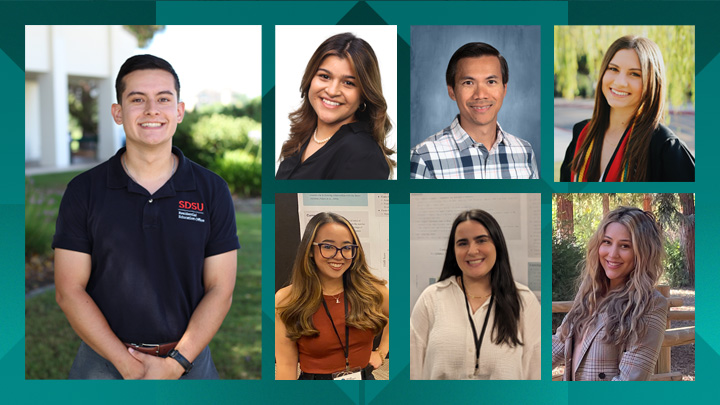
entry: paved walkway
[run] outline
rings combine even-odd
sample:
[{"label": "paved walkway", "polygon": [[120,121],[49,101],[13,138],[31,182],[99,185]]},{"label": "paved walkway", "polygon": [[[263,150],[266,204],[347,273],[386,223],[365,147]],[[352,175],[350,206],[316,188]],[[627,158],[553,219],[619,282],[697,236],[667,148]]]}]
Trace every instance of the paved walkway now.
[{"label": "paved walkway", "polygon": [[25,176],[41,175],[48,174],[68,172],[75,171],[85,171],[90,169],[94,167],[101,162],[93,162],[89,163],[77,164],[66,167],[59,168],[55,167],[33,166],[27,167],[26,165],[25,172]]},{"label": "paved walkway", "polygon": [[[591,118],[594,105],[594,100],[581,99],[570,101],[559,98],[556,98],[554,102],[554,162],[562,162],[567,147],[572,139],[572,129],[575,123]],[[693,155],[695,152],[695,114],[694,109],[688,108],[673,108],[670,112],[670,122],[666,124],[678,137],[685,142]]]}]

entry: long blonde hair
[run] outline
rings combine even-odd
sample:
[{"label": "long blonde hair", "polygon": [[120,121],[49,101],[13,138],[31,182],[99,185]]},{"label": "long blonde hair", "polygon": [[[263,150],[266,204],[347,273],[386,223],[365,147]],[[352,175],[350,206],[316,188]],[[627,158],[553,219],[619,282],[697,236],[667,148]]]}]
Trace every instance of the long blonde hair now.
[{"label": "long blonde hair", "polygon": [[[645,335],[647,328],[647,321],[644,316],[651,308],[654,292],[654,288],[662,273],[662,261],[664,254],[662,234],[653,214],[633,207],[619,207],[606,215],[598,229],[588,241],[586,258],[582,265],[583,269],[579,279],[580,285],[572,306],[565,319],[565,326],[559,333],[561,341],[565,341],[571,331],[578,337],[597,320],[597,315],[603,312],[607,315],[605,342],[621,346],[632,345]],[[611,223],[618,223],[624,225],[630,233],[635,260],[635,264],[622,288],[610,289],[610,282],[601,265],[598,252],[605,234],[606,227]]]},{"label": "long blonde hair", "polygon": [[288,339],[296,340],[303,336],[316,336],[320,332],[313,326],[312,317],[323,302],[322,289],[316,265],[310,254],[317,231],[323,225],[330,223],[339,223],[348,228],[358,249],[357,253],[350,267],[343,275],[345,283],[345,291],[349,306],[349,311],[346,321],[349,326],[363,330],[371,330],[376,334],[380,333],[388,322],[388,317],[383,314],[383,296],[376,286],[386,284],[386,282],[375,277],[369,270],[361,243],[353,227],[348,220],[337,214],[329,212],[321,212],[310,220],[304,232],[293,267],[291,281],[292,286],[290,294],[283,304],[278,307],[278,315],[286,327]]}]

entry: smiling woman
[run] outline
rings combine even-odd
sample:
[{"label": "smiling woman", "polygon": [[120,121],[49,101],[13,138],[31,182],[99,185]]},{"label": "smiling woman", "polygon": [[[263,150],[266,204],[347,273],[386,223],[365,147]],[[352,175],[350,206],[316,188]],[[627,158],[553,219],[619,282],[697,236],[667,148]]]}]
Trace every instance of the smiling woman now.
[{"label": "smiling woman", "polygon": [[439,281],[425,289],[417,301],[411,315],[410,362],[410,379],[540,379],[540,306],[534,294],[524,285],[514,282],[505,237],[497,221],[487,211],[471,210],[462,213],[455,219],[449,236],[445,259]]},{"label": "smiling woman", "polygon": [[[321,212],[310,220],[302,237],[292,271],[291,285],[278,290],[275,297],[275,355],[277,367],[276,378],[280,380],[298,379],[311,380],[354,379],[374,379],[372,371],[382,365],[389,348],[389,302],[387,284],[370,273],[362,246],[355,230],[348,220],[334,213]],[[382,334],[378,347],[373,351],[374,336]],[[297,373],[298,363],[301,370],[299,379]]]},{"label": "smiling woman", "polygon": [[280,155],[281,162],[275,179],[388,179],[395,162],[389,158],[395,152],[385,144],[386,138],[392,127],[387,112],[387,104],[383,95],[378,60],[371,46],[365,41],[350,33],[341,33],[333,36],[324,41],[313,54],[305,70],[300,87],[302,98],[301,107],[289,114],[291,123],[289,139],[283,143]]},{"label": "smiling woman", "polygon": [[695,181],[695,159],[686,146],[670,129],[663,125],[666,99],[665,68],[661,52],[657,44],[647,38],[635,36],[625,36],[616,40],[607,50],[600,68],[601,76],[595,94],[595,104],[592,118],[576,124],[573,129],[573,138],[567,149],[561,168],[560,181]]},{"label": "smiling woman", "polygon": [[607,214],[587,244],[587,251],[580,280],[580,285],[570,310],[552,339],[552,367],[565,366],[564,381],[612,381],[649,380],[655,368],[664,336],[667,319],[667,301],[654,287],[662,274],[663,243],[661,231],[653,215],[637,208],[620,207]]}]

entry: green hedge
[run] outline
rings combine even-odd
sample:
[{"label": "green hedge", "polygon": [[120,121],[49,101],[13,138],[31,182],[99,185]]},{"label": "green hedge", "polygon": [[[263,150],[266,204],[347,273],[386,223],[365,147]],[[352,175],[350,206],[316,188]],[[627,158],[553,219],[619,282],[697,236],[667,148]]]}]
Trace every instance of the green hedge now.
[{"label": "green hedge", "polygon": [[253,154],[243,150],[226,150],[219,159],[217,159],[211,163],[209,168],[226,180],[232,193],[236,194],[252,196],[259,196],[261,192],[261,161],[259,153]]},{"label": "green hedge", "polygon": [[261,143],[260,138],[261,124],[257,121],[261,119],[261,100],[257,98],[248,102],[242,106],[224,106],[218,105],[202,107],[194,111],[187,112],[182,124],[178,128],[174,138],[174,144],[180,148],[187,157],[199,164],[215,172],[227,181],[233,193],[249,196],[259,195],[261,191]]}]

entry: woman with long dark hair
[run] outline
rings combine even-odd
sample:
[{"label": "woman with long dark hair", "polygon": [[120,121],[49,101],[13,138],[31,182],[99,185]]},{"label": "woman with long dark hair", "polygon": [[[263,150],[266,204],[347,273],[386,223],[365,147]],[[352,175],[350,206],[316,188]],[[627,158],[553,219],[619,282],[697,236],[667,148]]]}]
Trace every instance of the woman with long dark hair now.
[{"label": "woman with long dark hair", "polygon": [[[276,379],[306,379],[320,380],[343,379],[374,379],[372,371],[382,365],[389,349],[389,302],[387,284],[371,274],[367,265],[363,248],[353,227],[347,219],[334,213],[325,212],[314,215],[305,229],[292,270],[292,284],[279,290],[275,297],[275,351],[277,370]],[[373,348],[373,338],[382,333],[378,348]],[[301,370],[299,378],[297,374],[298,363]]]},{"label": "woman with long dark hair", "polygon": [[300,88],[302,99],[301,107],[290,114],[291,127],[289,139],[283,144],[280,156],[281,161],[275,179],[388,179],[395,162],[389,158],[395,152],[384,143],[392,127],[387,111],[387,104],[383,96],[379,65],[372,47],[365,41],[349,33],[342,33],[329,38],[320,45],[311,58],[306,68]]},{"label": "woman with long dark hair", "polygon": [[578,291],[571,308],[553,337],[552,356],[552,368],[565,365],[564,380],[581,380],[608,381],[648,380],[653,373],[663,339],[667,317],[667,301],[654,287],[662,273],[663,244],[661,231],[652,214],[636,208],[619,207],[606,215],[595,234],[589,239]]},{"label": "woman with long dark hair", "polygon": [[560,181],[695,181],[695,159],[686,146],[670,129],[663,125],[666,99],[665,68],[660,48],[648,38],[633,36],[625,36],[615,41],[606,52],[600,68],[601,76],[595,92],[595,103],[592,118],[576,124],[573,129],[573,138],[567,149],[561,169]]},{"label": "woman with long dark hair", "polygon": [[425,289],[416,303],[411,316],[411,344],[410,379],[540,379],[540,308],[537,298],[527,287],[515,282],[512,275],[506,242],[499,224],[490,214],[481,210],[471,210],[462,213],[455,219],[449,237],[445,259],[439,281]]}]

